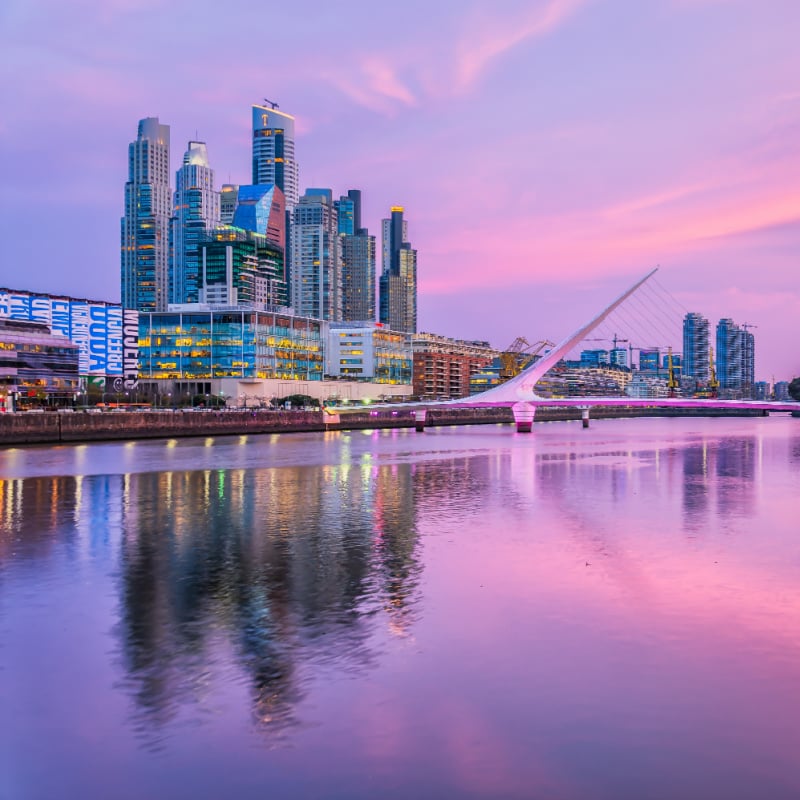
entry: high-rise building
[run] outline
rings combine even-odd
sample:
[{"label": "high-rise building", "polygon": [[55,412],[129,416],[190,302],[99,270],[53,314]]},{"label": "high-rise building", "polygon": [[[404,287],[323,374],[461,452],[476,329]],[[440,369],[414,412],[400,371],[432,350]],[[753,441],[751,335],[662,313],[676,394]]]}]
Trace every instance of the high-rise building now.
[{"label": "high-rise building", "polygon": [[266,236],[268,240],[282,251],[285,250],[286,239],[285,230],[285,205],[283,193],[275,184],[268,185],[250,185],[238,187],[237,203],[230,225]]},{"label": "high-rise building", "polygon": [[232,184],[223,184],[220,193],[220,222],[223,224],[232,224],[234,215],[238,201],[238,194],[239,186]]},{"label": "high-rise building", "polygon": [[755,342],[754,335],[747,330],[747,326],[744,324],[741,336],[742,370],[742,393],[745,398],[752,396],[753,387],[755,384]]},{"label": "high-rise building", "polygon": [[174,216],[172,222],[172,266],[170,280],[170,304],[193,303],[198,301],[199,250],[198,245],[208,232],[220,224],[220,194],[214,189],[214,171],[210,167],[205,143],[190,141],[181,167],[176,174],[176,189],[174,197]]},{"label": "high-rise building", "polygon": [[160,124],[158,117],[142,119],[138,125],[137,139],[128,146],[128,180],[125,186],[125,214],[121,221],[121,292],[123,308],[149,311],[166,310],[169,296],[169,261],[170,222],[172,215],[172,201],[169,174],[169,126]]},{"label": "high-rise building", "polygon": [[415,334],[417,330],[417,251],[412,249],[408,239],[407,224],[403,217],[404,211],[403,207],[396,206],[391,208],[391,217],[382,221],[383,240],[382,245],[382,263],[383,269],[380,280],[380,321],[394,330]]},{"label": "high-rise building", "polygon": [[252,158],[252,181],[253,185],[264,184],[275,184],[283,191],[287,210],[291,212],[299,201],[299,171],[295,155],[294,127],[295,121],[294,117],[279,110],[275,107],[252,105],[252,135],[253,139]]},{"label": "high-rise building", "polygon": [[342,268],[342,317],[344,321],[376,321],[376,301],[375,266],[376,248],[375,237],[369,234],[366,228],[361,228],[361,190],[350,190],[334,203],[337,213],[337,227],[341,240]]},{"label": "high-rise building", "polygon": [[213,305],[244,306],[258,308],[282,306],[288,305],[282,249],[263,234],[230,226],[215,229],[200,246],[199,302]]},{"label": "high-rise building", "polygon": [[659,368],[659,363],[660,353],[659,349],[653,348],[649,349],[641,349],[639,356],[639,371],[657,372]]},{"label": "high-rise building", "polygon": [[331,189],[308,188],[292,213],[291,304],[297,314],[332,321],[342,321],[342,270],[336,208],[333,203]]},{"label": "high-rise building", "polygon": [[696,384],[706,384],[710,379],[709,358],[709,324],[707,319],[700,314],[695,312],[686,313],[683,325],[683,352],[682,379],[687,381],[691,380]]},{"label": "high-rise building", "polygon": [[729,318],[724,318],[718,321],[716,332],[716,371],[720,389],[726,389],[737,390],[742,388],[742,330]]}]

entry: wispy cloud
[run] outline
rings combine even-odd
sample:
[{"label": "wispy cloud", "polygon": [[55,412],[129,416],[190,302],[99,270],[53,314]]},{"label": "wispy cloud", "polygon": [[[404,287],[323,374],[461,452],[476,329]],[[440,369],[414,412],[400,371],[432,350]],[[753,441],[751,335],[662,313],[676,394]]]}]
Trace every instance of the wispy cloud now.
[{"label": "wispy cloud", "polygon": [[459,43],[456,58],[456,85],[462,91],[468,90],[497,59],[510,50],[528,40],[548,35],[572,17],[579,8],[585,4],[586,0],[549,0],[545,3],[540,3],[521,16],[507,16],[497,13],[489,17],[484,14],[474,17],[467,29],[466,34]]}]

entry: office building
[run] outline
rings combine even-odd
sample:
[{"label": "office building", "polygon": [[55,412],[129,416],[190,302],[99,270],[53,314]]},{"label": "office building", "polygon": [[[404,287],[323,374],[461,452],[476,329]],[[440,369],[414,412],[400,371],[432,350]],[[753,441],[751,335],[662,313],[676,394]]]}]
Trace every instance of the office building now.
[{"label": "office building", "polygon": [[580,354],[580,368],[591,368],[611,364],[609,351],[601,349],[594,349],[592,350],[583,350]]},{"label": "office building", "polygon": [[412,249],[408,239],[407,224],[403,217],[404,213],[403,207],[396,206],[391,208],[391,218],[382,220],[382,265],[383,269],[380,280],[380,321],[395,330],[411,333],[415,333],[417,329],[417,251]]},{"label": "office building", "polygon": [[198,299],[203,304],[234,306],[242,305],[257,308],[288,306],[288,298],[282,249],[268,235],[230,226],[216,228],[200,245],[200,275]]},{"label": "office building", "polygon": [[239,185],[229,184],[223,184],[220,191],[220,223],[224,225],[229,225],[233,223],[233,219],[238,202],[238,197]]},{"label": "office building", "polygon": [[773,392],[775,401],[787,402],[791,400],[789,393],[789,381],[777,381],[774,385]]},{"label": "office building", "polygon": [[287,210],[291,212],[299,201],[299,170],[295,155],[295,118],[281,111],[275,106],[252,105],[252,185],[276,184],[284,193]]},{"label": "office building", "polygon": [[719,320],[716,330],[716,370],[720,390],[738,390],[742,388],[742,330],[729,317]]},{"label": "office building", "polygon": [[230,225],[265,236],[268,241],[283,252],[285,250],[286,236],[285,202],[283,192],[274,184],[266,185],[250,185],[238,187],[235,210]]},{"label": "office building", "polygon": [[616,366],[624,367],[628,367],[628,356],[629,354],[627,349],[623,347],[614,347],[609,354],[609,363]]},{"label": "office building", "polygon": [[639,370],[647,372],[657,372],[659,368],[660,352],[658,348],[652,348],[650,349],[641,349],[639,355]]},{"label": "office building", "polygon": [[375,270],[376,248],[375,237],[369,234],[366,228],[361,228],[361,190],[349,190],[346,196],[342,196],[334,204],[337,214],[337,228],[339,232],[342,262],[342,320],[351,321],[376,320],[376,295]]},{"label": "office building", "polygon": [[[414,396],[424,399],[453,399],[465,397],[499,383],[500,361],[500,352],[490,346],[488,342],[461,340],[429,333],[412,334],[413,364],[413,386]],[[497,379],[486,371],[497,360]]]},{"label": "office building", "polygon": [[331,377],[393,385],[410,385],[412,381],[412,353],[411,344],[407,335],[393,331],[373,321],[367,321],[357,324],[348,322],[330,323],[327,337],[325,374]]},{"label": "office building", "polygon": [[176,174],[176,190],[174,196],[174,216],[172,222],[172,266],[170,280],[170,303],[192,303],[198,301],[199,243],[209,231],[220,225],[220,194],[214,189],[214,172],[209,164],[206,143],[190,141],[184,155],[182,165]]},{"label": "office building", "polygon": [[27,407],[72,405],[77,401],[81,386],[78,368],[79,347],[61,335],[54,335],[48,326],[41,323],[4,318],[0,320],[0,411],[12,411]]},{"label": "office building", "polygon": [[707,319],[699,313],[691,312],[686,314],[683,325],[683,353],[682,380],[689,389],[689,383],[695,386],[707,384],[710,378],[709,336],[709,324]]},{"label": "office building", "polygon": [[121,295],[123,308],[151,311],[165,310],[169,301],[170,223],[172,215],[172,197],[169,174],[169,126],[160,124],[158,118],[147,118],[139,121],[137,139],[128,146],[128,180],[125,186],[125,214],[121,221]]},{"label": "office building", "polygon": [[292,212],[291,304],[296,314],[332,321],[342,321],[342,269],[337,217],[337,213],[333,203],[331,190],[309,188]]}]

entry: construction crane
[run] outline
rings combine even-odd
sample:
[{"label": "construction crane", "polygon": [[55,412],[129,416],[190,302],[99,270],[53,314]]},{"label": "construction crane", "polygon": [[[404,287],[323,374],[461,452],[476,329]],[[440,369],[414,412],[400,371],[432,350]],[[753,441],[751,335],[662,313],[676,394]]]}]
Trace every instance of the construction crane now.
[{"label": "construction crane", "polygon": [[551,346],[555,344],[548,340],[541,340],[532,345],[525,337],[517,337],[507,349],[500,354],[501,368],[500,375],[501,379],[506,380],[515,376],[529,365],[544,347]]},{"label": "construction crane", "polygon": [[279,104],[266,98],[263,99],[265,103],[270,105],[272,109],[274,109],[279,108]]},{"label": "construction crane", "polygon": [[708,385],[711,392],[711,397],[716,399],[719,386],[719,381],[717,377],[714,361],[714,352],[713,347],[709,347],[709,381]]},{"label": "construction crane", "polygon": [[669,393],[668,396],[672,398],[676,397],[679,384],[675,376],[672,347],[668,346],[668,353],[667,361],[668,369],[668,378],[667,385]]}]

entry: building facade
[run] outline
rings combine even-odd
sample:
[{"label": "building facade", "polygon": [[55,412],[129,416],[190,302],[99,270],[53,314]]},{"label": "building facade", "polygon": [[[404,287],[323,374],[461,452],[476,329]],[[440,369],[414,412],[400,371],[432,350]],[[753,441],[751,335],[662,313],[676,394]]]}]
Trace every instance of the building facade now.
[{"label": "building facade", "polygon": [[683,347],[682,382],[687,386],[693,382],[696,386],[708,384],[710,377],[709,331],[709,321],[700,314],[695,312],[686,313],[683,325]]},{"label": "building facade", "polygon": [[199,244],[208,232],[220,225],[220,194],[214,189],[214,172],[209,164],[206,143],[190,141],[183,158],[183,164],[176,174],[176,190],[174,196],[174,215],[172,221],[172,267],[170,271],[170,304],[199,302]]},{"label": "building facade", "polygon": [[396,385],[412,385],[412,354],[411,343],[407,335],[392,331],[378,323],[366,321],[359,324],[344,322],[329,324],[326,344],[326,376],[355,380],[366,380],[377,384]]},{"label": "building facade", "polygon": [[465,341],[428,333],[412,335],[413,361],[413,394],[421,399],[453,399],[465,397],[494,385],[490,376],[486,376],[486,384],[476,383],[476,379],[496,358],[499,362],[500,353],[486,342]]},{"label": "building facade", "polygon": [[288,305],[288,298],[282,249],[270,239],[267,235],[231,226],[223,226],[212,231],[200,245],[200,277],[198,294],[200,303],[235,306],[244,305],[262,308]]},{"label": "building facade", "polygon": [[382,221],[382,263],[383,270],[380,278],[379,295],[380,321],[395,330],[411,333],[417,332],[417,251],[412,248],[408,240],[407,225],[403,217],[404,211],[403,207],[396,206],[391,208],[391,217]]},{"label": "building facade", "polygon": [[331,189],[307,189],[292,214],[292,249],[290,286],[292,307],[298,315],[333,321],[342,321],[342,269],[337,214],[333,203]]},{"label": "building facade", "polygon": [[170,228],[172,213],[172,201],[169,172],[169,126],[160,124],[158,118],[146,118],[139,122],[137,139],[128,146],[128,180],[125,186],[125,213],[121,221],[121,295],[123,308],[149,311],[166,310],[169,298]]},{"label": "building facade", "polygon": [[5,318],[0,320],[0,411],[12,411],[27,407],[62,405],[71,405],[75,403],[81,390],[81,382],[79,374],[79,347],[62,335],[54,335],[46,324]]},{"label": "building facade", "polygon": [[295,117],[280,111],[274,106],[252,105],[252,185],[275,184],[280,188],[285,197],[286,208],[291,212],[299,201],[299,170],[295,155]]}]

